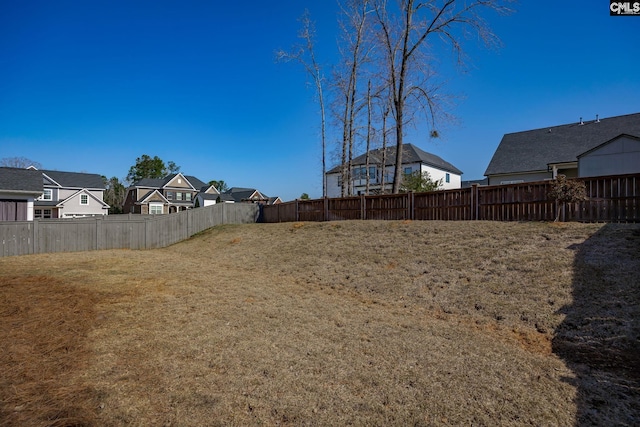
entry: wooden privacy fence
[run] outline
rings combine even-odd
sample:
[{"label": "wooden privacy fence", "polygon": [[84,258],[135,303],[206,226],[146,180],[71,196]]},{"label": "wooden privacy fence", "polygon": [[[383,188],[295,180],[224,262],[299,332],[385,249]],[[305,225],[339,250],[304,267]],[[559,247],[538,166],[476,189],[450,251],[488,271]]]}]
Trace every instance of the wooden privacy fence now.
[{"label": "wooden privacy fence", "polygon": [[8,256],[43,253],[115,249],[148,249],[165,247],[186,239],[201,231],[220,224],[237,223],[254,223],[258,220],[259,208],[256,204],[239,203],[233,204],[223,203],[206,207],[198,208],[167,215],[110,215],[102,217],[71,219],[53,219],[12,222],[0,222],[0,256]]},{"label": "wooden privacy fence", "polygon": [[562,221],[601,222],[640,222],[640,174],[603,177],[579,178],[585,183],[588,199],[583,202],[564,206],[549,199],[547,195],[554,184],[550,181],[493,186],[474,186],[470,188],[422,193],[414,193],[301,200],[275,205],[263,206],[263,222],[320,221],[359,219],[404,220],[481,220],[504,221],[553,221],[559,208]]}]

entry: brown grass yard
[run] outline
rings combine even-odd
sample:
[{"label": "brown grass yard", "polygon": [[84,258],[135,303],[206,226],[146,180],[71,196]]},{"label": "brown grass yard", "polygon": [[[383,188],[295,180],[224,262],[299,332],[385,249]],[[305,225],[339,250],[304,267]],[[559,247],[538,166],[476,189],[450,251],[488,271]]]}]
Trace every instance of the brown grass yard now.
[{"label": "brown grass yard", "polygon": [[0,258],[0,426],[124,426],[311,425],[638,425],[640,415],[640,225],[460,222],[407,222],[349,221],[328,223],[255,224],[217,227],[170,248],[148,251],[104,251]]}]

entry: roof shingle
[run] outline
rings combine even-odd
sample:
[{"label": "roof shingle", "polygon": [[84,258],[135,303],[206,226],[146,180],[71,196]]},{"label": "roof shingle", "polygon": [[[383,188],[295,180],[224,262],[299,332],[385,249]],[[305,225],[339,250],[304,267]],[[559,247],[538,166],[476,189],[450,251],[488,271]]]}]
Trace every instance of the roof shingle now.
[{"label": "roof shingle", "polygon": [[504,135],[485,172],[485,176],[492,175],[547,170],[549,164],[555,163],[576,162],[578,156],[621,134],[640,136],[640,113],[625,115],[597,120],[579,122],[544,128],[508,134]]}]

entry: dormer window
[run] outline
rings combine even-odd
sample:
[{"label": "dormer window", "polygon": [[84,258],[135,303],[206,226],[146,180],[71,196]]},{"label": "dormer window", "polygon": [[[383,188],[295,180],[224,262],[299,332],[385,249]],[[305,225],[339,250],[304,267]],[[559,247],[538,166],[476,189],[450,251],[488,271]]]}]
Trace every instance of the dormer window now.
[{"label": "dormer window", "polygon": [[42,200],[52,200],[52,189],[44,189],[43,196],[42,195]]}]

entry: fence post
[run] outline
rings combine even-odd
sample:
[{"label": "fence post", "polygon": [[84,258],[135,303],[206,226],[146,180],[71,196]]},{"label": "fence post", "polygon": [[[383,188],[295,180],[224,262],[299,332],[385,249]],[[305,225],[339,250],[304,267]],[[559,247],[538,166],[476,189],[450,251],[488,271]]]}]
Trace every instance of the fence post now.
[{"label": "fence post", "polygon": [[32,252],[30,253],[35,254],[40,252],[37,252],[38,247],[39,233],[39,224],[40,220],[38,219],[34,219],[33,222],[33,231],[32,248]]},{"label": "fence post", "polygon": [[295,205],[294,203],[295,209],[295,221],[298,222],[299,220],[299,200],[297,199],[295,199]]},{"label": "fence post", "polygon": [[221,222],[222,224],[226,224],[226,214],[227,204],[229,203],[223,202],[222,205],[222,209]]},{"label": "fence post", "polygon": [[323,221],[325,221],[325,222],[329,220],[329,201],[328,197],[325,196],[323,199]]},{"label": "fence post", "polygon": [[364,194],[361,194],[360,199],[360,210],[361,220],[366,220],[366,202]]},{"label": "fence post", "polygon": [[413,191],[412,191],[408,193],[409,200],[408,203],[409,215],[408,219],[413,220],[415,217],[415,213],[414,209],[415,203],[415,195]]},{"label": "fence post", "polygon": [[476,203],[476,195],[478,184],[474,183],[471,187],[470,204],[470,214],[471,220],[475,220],[477,219],[476,206],[473,204]]},{"label": "fence post", "polygon": [[102,221],[101,217],[95,217],[95,227],[96,233],[95,250],[99,250],[103,248],[101,248],[103,233],[103,228]]}]

